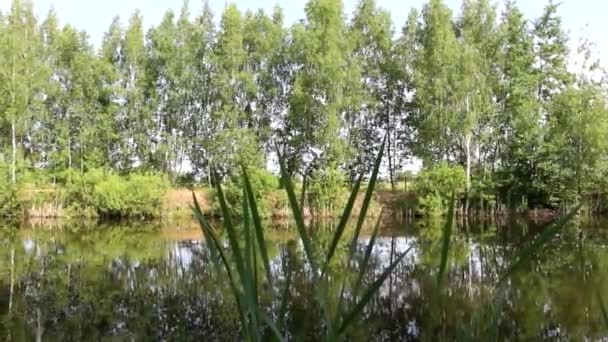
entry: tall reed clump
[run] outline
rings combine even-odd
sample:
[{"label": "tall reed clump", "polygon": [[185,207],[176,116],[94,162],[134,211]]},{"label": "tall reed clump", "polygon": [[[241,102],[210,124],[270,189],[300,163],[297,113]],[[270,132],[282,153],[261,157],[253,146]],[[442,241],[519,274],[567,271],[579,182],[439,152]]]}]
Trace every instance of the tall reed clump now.
[{"label": "tall reed clump", "polygon": [[[392,263],[370,282],[366,280],[382,214],[378,218],[369,241],[363,250],[358,249],[358,240],[369,209],[384,149],[383,143],[376,159],[350,240],[346,246],[346,252],[340,247],[364,177],[360,175],[351,192],[338,224],[335,226],[327,248],[321,250],[317,244],[313,244],[313,238],[306,224],[290,178],[286,171],[283,156],[278,153],[282,177],[305,260],[304,269],[309,276],[307,287],[313,290],[310,306],[322,310],[323,339],[327,341],[347,340],[354,324],[385,281],[409,251],[391,257]],[[291,273],[287,273],[281,280],[274,272],[271,265],[257,198],[247,169],[243,167],[241,206],[243,222],[241,231],[232,221],[233,216],[222,186],[216,181],[216,190],[228,244],[221,239],[220,234],[204,217],[195,194],[193,210],[205,236],[207,246],[217,271],[225,273],[238,311],[240,333],[245,341],[287,340],[292,337],[286,324],[287,310],[291,291]],[[577,213],[577,208],[567,215],[556,221],[534,240],[517,251],[512,259],[508,260],[490,302],[486,303],[487,310],[474,313],[471,323],[462,327],[461,338],[471,340],[482,339],[497,340],[502,311],[501,295],[510,276],[534,256],[560,232],[562,227]],[[445,279],[448,275],[449,258],[454,220],[454,190],[448,202],[448,217],[443,229],[441,257],[437,275],[437,305],[443,305]],[[340,258],[342,268],[340,274],[333,272],[331,265]],[[329,294],[337,282],[340,293],[337,299]],[[273,305],[263,305],[269,301]]]},{"label": "tall reed clump", "polygon": [[[200,224],[213,260],[218,260],[216,267],[227,275],[229,285],[237,306],[242,336],[245,341],[275,340],[282,341],[289,336],[285,323],[291,283],[289,273],[281,286],[272,271],[256,196],[247,169],[242,169],[242,193],[243,231],[237,231],[221,185],[217,181],[216,189],[228,242],[226,247],[220,239],[219,234],[204,217],[195,195],[193,210]],[[337,277],[331,277],[330,265],[337,255],[344,255],[336,252],[344,234],[363,180],[362,174],[355,184],[326,250],[318,250],[312,242],[312,237],[305,222],[290,178],[286,171],[283,155],[279,154],[281,173],[306,262],[305,268],[309,275],[310,286],[313,290],[314,305],[322,310],[325,341],[335,341],[344,337],[367,305],[409,250],[395,257],[390,265],[369,284],[365,280],[380,223],[379,217],[365,251],[358,250],[357,244],[372,197],[384,149],[383,143],[375,162],[352,238],[348,244],[344,264],[347,269],[346,276],[339,278],[341,291],[337,301],[328,295],[330,286],[335,284]],[[264,309],[260,302],[269,297],[273,303],[279,303],[269,311]],[[257,266],[261,262],[263,271],[259,275]]]}]

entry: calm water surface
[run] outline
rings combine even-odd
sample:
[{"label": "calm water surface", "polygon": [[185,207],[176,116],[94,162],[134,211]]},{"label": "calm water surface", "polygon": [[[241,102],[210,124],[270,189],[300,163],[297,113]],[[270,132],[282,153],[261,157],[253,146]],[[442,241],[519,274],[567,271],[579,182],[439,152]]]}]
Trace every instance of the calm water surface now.
[{"label": "calm water surface", "polygon": [[[0,339],[16,341],[29,340],[238,340],[237,314],[225,278],[214,271],[198,229],[191,224],[177,224],[161,228],[153,225],[131,224],[80,227],[43,225],[18,229],[7,225],[0,228]],[[436,222],[385,226],[373,252],[374,273],[379,274],[395,254],[411,248],[404,260],[371,302],[349,338],[355,340],[447,340],[462,339],[495,324],[501,340],[608,340],[608,328],[602,320],[597,298],[599,292],[608,301],[608,224],[600,222],[569,225],[542,253],[505,282],[500,292],[496,290],[498,280],[516,249],[536,236],[543,227],[523,222],[504,224],[489,223],[460,225],[453,239],[445,296],[439,301],[437,294],[436,277],[440,256],[441,225]],[[318,309],[309,305],[311,290],[302,266],[301,251],[293,233],[282,231],[268,234],[273,269],[279,278],[292,271],[293,280],[287,318],[291,340],[317,340],[322,328]],[[369,238],[363,237],[360,241],[363,247]],[[340,274],[339,264],[333,272]]]}]

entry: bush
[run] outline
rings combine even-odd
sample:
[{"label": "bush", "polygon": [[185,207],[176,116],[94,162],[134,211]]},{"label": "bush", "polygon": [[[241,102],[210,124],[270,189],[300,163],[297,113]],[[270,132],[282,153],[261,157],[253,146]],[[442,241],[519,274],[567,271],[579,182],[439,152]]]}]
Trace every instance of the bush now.
[{"label": "bush", "polygon": [[7,182],[4,184],[0,184],[0,217],[7,217],[11,218],[20,217],[22,213],[21,204],[18,199],[17,194],[17,188],[11,184]]},{"label": "bush", "polygon": [[71,216],[84,216],[88,217],[97,216],[116,218],[155,218],[161,216],[162,201],[170,183],[165,176],[155,174],[135,173],[125,177],[98,169],[92,169],[84,174],[71,176],[72,182],[67,184],[63,196]]},{"label": "bush", "polygon": [[415,187],[418,200],[418,210],[421,214],[430,216],[439,215],[446,210],[449,200],[452,194],[458,195],[464,191],[465,183],[465,173],[463,168],[459,166],[451,166],[443,162],[429,169],[424,170],[417,176]]},{"label": "bush", "polygon": [[[262,217],[270,217],[272,214],[272,210],[275,205],[273,202],[273,197],[269,195],[277,190],[279,186],[278,178],[267,170],[256,168],[248,171],[250,180],[258,206],[259,212]],[[232,176],[222,187],[227,204],[233,216],[239,217],[242,216],[242,201],[243,185],[240,177]],[[217,193],[214,193],[215,200],[213,206],[213,211],[217,213],[221,212],[219,202],[217,199]]]},{"label": "bush", "polygon": [[11,218],[19,217],[22,213],[21,209],[21,205],[18,199],[17,192],[17,186],[11,183],[8,176],[8,169],[5,165],[0,163],[0,217]]},{"label": "bush", "polygon": [[81,175],[77,173],[70,176],[71,181],[66,181],[65,192],[64,197],[67,202],[71,204],[92,205],[94,197],[95,186],[107,178],[107,173],[100,169],[93,169]]},{"label": "bush", "polygon": [[319,169],[312,175],[310,184],[308,190],[311,196],[311,204],[314,210],[329,210],[329,214],[335,209],[340,207],[344,199],[344,195],[346,187],[346,177],[344,173],[334,168]]},{"label": "bush", "polygon": [[93,205],[101,216],[112,217],[143,218],[155,218],[161,215],[163,197],[169,187],[169,182],[166,177],[154,174],[133,174],[126,178],[119,177],[119,176],[111,173],[106,179],[95,185],[93,196]]}]

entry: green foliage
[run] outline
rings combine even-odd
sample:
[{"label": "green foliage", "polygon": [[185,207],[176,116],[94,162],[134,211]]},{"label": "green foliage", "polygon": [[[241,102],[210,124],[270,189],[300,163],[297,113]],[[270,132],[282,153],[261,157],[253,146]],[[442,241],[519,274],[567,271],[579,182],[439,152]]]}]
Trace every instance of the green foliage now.
[{"label": "green foliage", "polygon": [[605,92],[593,85],[584,84],[577,89],[568,89],[555,97],[551,104],[552,110],[549,127],[550,127],[551,143],[547,147],[555,150],[555,158],[551,158],[551,169],[547,170],[552,177],[546,189],[554,191],[555,196],[566,202],[580,201],[583,194],[591,193],[595,190],[603,190],[599,185],[598,180],[604,177],[606,171],[602,160],[608,151],[608,142],[605,138],[608,134],[608,111],[605,98]]},{"label": "green foliage", "polygon": [[[282,341],[284,337],[284,316],[288,299],[279,295],[289,296],[291,284],[289,275],[282,286],[284,290],[279,292],[272,276],[264,233],[251,183],[245,169],[242,177],[244,185],[242,200],[244,247],[232,222],[232,214],[227,205],[222,186],[217,182],[216,190],[224,221],[224,226],[228,239],[228,247],[220,240],[216,231],[204,217],[195,195],[193,209],[205,236],[210,253],[215,256],[217,271],[226,273],[231,291],[237,304],[241,334],[245,341],[267,340],[271,338]],[[361,176],[352,192],[342,215],[342,219],[334,231],[331,245],[319,265],[316,255],[313,251],[308,230],[304,223],[289,176],[285,167],[283,156],[279,155],[282,176],[304,250],[306,259],[312,271],[312,277],[306,277],[310,283],[306,285],[313,289],[314,306],[322,308],[324,315],[325,336],[327,341],[337,341],[343,339],[383,284],[409,250],[399,255],[391,255],[391,264],[366,288],[362,287],[362,281],[367,272],[370,256],[375,244],[375,238],[371,239],[361,260],[361,266],[354,268],[354,259],[361,257],[355,248],[358,241],[361,225],[365,219],[377,177],[384,147],[384,143],[380,149],[365,196],[349,252],[344,263],[348,268],[347,276],[341,285],[342,289],[337,303],[329,302],[332,297],[328,295],[333,277],[326,272],[342,236],[347,223],[363,177]],[[281,305],[276,312],[268,313],[262,310],[260,303],[267,297],[280,300]],[[258,275],[258,256],[262,259],[265,272],[263,280],[268,286],[260,286],[260,279]],[[347,300],[344,296],[345,289],[352,293],[352,298]],[[380,217],[373,233],[377,235]]]},{"label": "green foliage", "polygon": [[458,166],[451,166],[446,163],[441,163],[431,168],[425,169],[417,175],[415,187],[418,198],[418,210],[426,215],[435,216],[444,213],[446,208],[448,208],[448,200],[452,194],[459,195],[465,190],[465,173],[462,167]]},{"label": "green foliage", "polygon": [[103,180],[95,185],[92,204],[101,216],[133,218],[155,218],[160,216],[162,207],[162,201],[169,186],[169,182],[165,177],[153,174],[139,174],[133,173],[127,178],[122,178],[114,174],[110,174]]},{"label": "green foliage", "polygon": [[7,169],[5,166],[0,163],[0,218],[12,218],[21,216],[21,204],[18,198],[17,193],[18,195],[17,187],[9,181]]},{"label": "green foliage", "polygon": [[[279,184],[278,177],[264,169],[255,168],[249,170],[249,177],[260,213],[261,217],[267,218],[272,215],[272,209],[285,204],[285,201],[279,196],[274,195],[279,188]],[[242,217],[243,186],[241,177],[233,176],[223,185],[223,191],[227,206],[234,217]],[[213,212],[218,213],[222,213],[217,191],[214,195],[215,200],[213,206]]]},{"label": "green foliage", "polygon": [[359,81],[356,74],[357,70],[356,66],[351,66],[349,57],[350,47],[346,34],[342,1],[324,0],[311,0],[305,5],[306,19],[303,24],[295,25],[292,32],[293,64],[296,68],[292,91],[289,98],[289,112],[286,119],[289,139],[293,142],[286,158],[302,165],[304,154],[314,148],[325,150],[326,162],[323,166],[341,164],[345,160],[346,145],[340,137],[340,130],[342,126],[342,113],[349,108],[349,94],[357,94],[352,89]]},{"label": "green foliage", "polygon": [[318,170],[312,175],[308,189],[311,207],[320,213],[325,212],[331,213],[335,209],[343,205],[343,200],[346,187],[346,177],[341,171],[334,169],[321,169],[323,170]]},{"label": "green foliage", "polygon": [[169,187],[169,183],[166,177],[158,174],[133,173],[126,177],[122,177],[116,174],[99,169],[94,169],[84,174],[72,176],[72,182],[67,184],[64,193],[64,200],[68,208],[68,215],[75,216],[98,216],[112,218],[143,218],[147,219],[160,217],[162,208],[162,202]]},{"label": "green foliage", "polygon": [[[137,10],[124,23],[116,16],[104,36],[99,51],[80,28],[61,24],[53,9],[41,23],[37,22],[32,1],[15,0],[0,17],[0,159],[8,164],[11,183],[62,183],[83,188],[65,190],[75,211],[84,209],[91,192],[81,174],[100,167],[125,175],[140,169],[162,171],[174,182],[184,174],[210,182],[212,164],[223,178],[239,173],[240,165],[259,170],[274,158],[269,148],[278,143],[290,175],[307,175],[318,169],[311,186],[318,195],[312,206],[330,208],[339,204],[339,173],[346,172],[352,184],[358,174],[370,167],[381,143],[379,131],[387,134],[385,166],[392,190],[402,189],[395,179],[404,160],[415,156],[429,166],[445,162],[464,165],[466,206],[479,199],[496,206],[566,207],[583,198],[606,196],[608,189],[602,182],[608,152],[604,146],[606,78],[591,81],[600,64],[590,60],[591,50],[580,49],[586,62],[579,76],[568,71],[569,45],[556,2],[550,1],[539,18],[526,18],[513,0],[506,1],[502,15],[490,0],[465,0],[457,14],[443,0],[428,0],[420,10],[412,9],[401,32],[397,36],[389,13],[374,0],[359,0],[351,16],[346,15],[342,0],[308,0],[305,6],[306,18],[286,27],[283,12],[278,6],[272,13],[243,11],[233,4],[228,4],[217,19],[206,2],[200,15],[193,18],[186,2],[179,13],[168,10],[160,22],[145,32],[143,15]],[[238,213],[239,181],[231,180],[226,192],[230,204]],[[427,195],[424,207],[437,207],[443,195]],[[108,211],[122,199],[109,197]],[[122,191],[119,182],[106,186]],[[275,197],[281,206],[286,198]]]}]

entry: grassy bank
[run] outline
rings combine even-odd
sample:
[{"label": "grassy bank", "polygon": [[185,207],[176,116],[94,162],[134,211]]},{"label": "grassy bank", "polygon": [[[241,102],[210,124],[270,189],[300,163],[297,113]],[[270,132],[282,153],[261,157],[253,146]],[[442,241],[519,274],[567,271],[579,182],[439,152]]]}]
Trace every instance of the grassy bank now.
[{"label": "grassy bank", "polygon": [[[0,217],[23,219],[92,219],[96,220],[119,219],[152,220],[180,220],[192,218],[192,191],[196,194],[204,214],[210,217],[221,217],[221,211],[215,190],[208,187],[174,187],[156,176],[141,176],[129,178],[112,177],[96,184],[84,182],[79,185],[50,185],[35,187],[27,184],[4,196],[7,199],[0,204]],[[390,190],[390,186],[385,184],[374,193],[368,213],[369,217],[376,217],[383,207],[386,217],[395,218],[405,218],[443,216],[445,212],[441,196],[433,197],[434,202],[429,201],[429,196],[420,191]],[[269,189],[258,195],[261,218],[279,221],[290,221],[293,215],[283,189]],[[336,218],[339,210],[346,204],[348,188],[343,187],[332,202],[324,205],[315,200],[316,193],[309,193],[306,197],[303,215],[306,219],[323,219]],[[512,213],[503,209],[478,205],[470,207],[466,215],[471,218],[505,217]],[[516,213],[519,215],[537,221],[549,221],[559,213],[557,210],[539,209]],[[238,218],[242,215],[237,205],[242,199],[236,189],[226,191],[227,202],[233,215]],[[357,215],[361,209],[362,195],[353,204],[353,215]],[[464,216],[463,210],[457,207],[456,216]]]},{"label": "grassy bank", "polygon": [[24,182],[14,186],[10,185],[1,188],[0,195],[5,201],[0,202],[0,216],[12,218],[81,218],[114,219],[138,219],[147,220],[162,217],[163,202],[170,187],[168,179],[163,175],[152,173],[134,173],[125,177],[114,173],[101,170],[93,170],[83,174],[71,174],[57,182]]},{"label": "grassy bank", "polygon": [[[194,190],[205,216],[219,217],[221,213],[216,192],[209,187],[173,187],[162,176],[150,174],[122,177],[111,175],[87,175],[69,184],[23,184],[14,188],[6,188],[3,192],[5,199],[0,206],[0,217],[19,219],[106,219],[167,220],[187,219],[192,217],[192,194]],[[292,216],[284,191],[277,187],[259,193],[260,214],[264,219],[289,220]],[[322,203],[315,198],[315,194],[310,193],[303,209],[304,216],[309,219],[335,217],[347,199],[347,188],[338,191],[336,196],[330,202]],[[241,213],[237,205],[241,199],[238,187],[229,184],[225,195],[234,217],[240,217]],[[374,200],[369,210],[370,216],[376,216],[380,210],[380,202]],[[353,214],[359,213],[361,204],[361,199],[354,204]]]},{"label": "grassy bank", "polygon": [[[51,177],[38,174],[16,185],[9,182],[0,185],[0,217],[18,218],[55,218],[124,219],[147,220],[191,218],[192,192],[194,188],[205,216],[221,216],[216,190],[191,184],[187,186],[177,186],[171,183],[166,175],[156,173],[134,172],[128,175],[120,175],[107,170],[94,169],[83,174],[69,173]],[[466,195],[464,191],[464,178],[459,168],[444,166],[422,172],[396,183],[394,188],[387,182],[379,182],[370,205],[369,216],[375,217],[383,207],[388,217],[438,217],[446,214],[450,195],[456,193],[456,216],[485,218],[515,214],[546,222],[559,214],[561,208],[528,208],[522,205],[512,208],[500,204],[496,196],[483,195],[483,192],[472,192]],[[345,205],[352,185],[345,176],[335,172],[318,173],[307,182],[306,191],[302,191],[302,183],[294,183],[294,190],[302,206],[302,215],[308,219],[320,219],[335,218],[340,209]],[[293,217],[287,197],[278,177],[262,169],[251,171],[251,180],[262,219],[289,220]],[[228,208],[234,217],[242,217],[242,193],[243,185],[238,178],[226,177],[222,182]],[[357,215],[361,206],[361,198],[354,203],[353,214]]]}]

